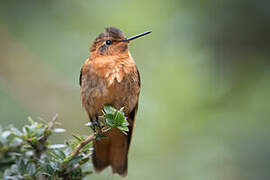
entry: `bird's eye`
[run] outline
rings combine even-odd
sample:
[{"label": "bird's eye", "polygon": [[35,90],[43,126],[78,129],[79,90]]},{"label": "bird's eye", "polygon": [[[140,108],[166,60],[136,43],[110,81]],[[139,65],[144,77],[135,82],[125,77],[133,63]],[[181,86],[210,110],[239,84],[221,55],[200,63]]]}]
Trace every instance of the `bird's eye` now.
[{"label": "bird's eye", "polygon": [[106,40],[105,44],[106,42],[106,45],[111,45],[112,43],[112,41],[110,40]]}]

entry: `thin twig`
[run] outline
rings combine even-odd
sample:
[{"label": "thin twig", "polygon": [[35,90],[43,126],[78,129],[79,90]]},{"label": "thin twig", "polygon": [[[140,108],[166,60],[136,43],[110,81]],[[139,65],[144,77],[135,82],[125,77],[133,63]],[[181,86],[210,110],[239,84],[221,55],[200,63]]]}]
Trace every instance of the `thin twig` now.
[{"label": "thin twig", "polygon": [[[55,123],[58,118],[58,114],[55,114],[51,121],[49,122],[47,127],[46,128],[45,132],[47,132],[53,129],[53,127]],[[48,133],[47,133],[43,135],[39,138],[39,142],[43,144],[47,139],[49,135]]]},{"label": "thin twig", "polygon": [[51,130],[53,127],[55,123],[58,118],[58,114],[55,114],[51,121],[50,121],[48,126],[47,129],[47,130]]},{"label": "thin twig", "polygon": [[82,148],[90,142],[94,140],[96,137],[96,135],[101,134],[107,131],[107,128],[105,127],[96,132],[91,133],[86,139],[77,145],[75,149],[71,152],[71,156],[73,157],[77,156]]},{"label": "thin twig", "polygon": [[104,128],[101,129],[95,132],[92,132],[84,141],[80,142],[70,154],[66,161],[64,163],[63,161],[62,167],[65,167],[67,164],[69,162],[74,158],[80,153],[81,149],[89,143],[96,139],[96,136],[99,134],[101,134],[107,131],[108,129],[104,127]]},{"label": "thin twig", "polygon": [[55,114],[51,121],[49,122],[47,127],[46,128],[44,132],[46,132],[42,136],[38,138],[39,143],[37,144],[30,141],[27,141],[32,147],[35,151],[34,150],[36,157],[40,158],[39,157],[41,156],[42,152],[46,150],[47,149],[46,145],[45,141],[46,142],[50,134],[51,129],[52,130],[55,123],[58,117],[58,114]]},{"label": "thin twig", "polygon": [[70,156],[73,158],[73,157],[77,156],[80,152],[81,149],[90,142],[94,140],[95,138],[97,133],[95,132],[94,132],[90,134],[85,140],[78,144],[74,150],[72,151]]}]

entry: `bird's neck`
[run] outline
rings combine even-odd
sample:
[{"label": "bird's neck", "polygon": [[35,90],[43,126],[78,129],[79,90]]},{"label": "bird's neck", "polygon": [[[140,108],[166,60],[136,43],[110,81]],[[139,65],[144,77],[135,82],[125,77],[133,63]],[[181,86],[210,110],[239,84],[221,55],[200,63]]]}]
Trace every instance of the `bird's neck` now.
[{"label": "bird's neck", "polygon": [[97,56],[94,54],[89,57],[89,61],[93,61],[91,62],[96,65],[110,68],[122,64],[128,65],[131,64],[133,65],[134,63],[134,61],[129,51],[125,52],[127,53],[122,53],[115,55],[109,55]]}]

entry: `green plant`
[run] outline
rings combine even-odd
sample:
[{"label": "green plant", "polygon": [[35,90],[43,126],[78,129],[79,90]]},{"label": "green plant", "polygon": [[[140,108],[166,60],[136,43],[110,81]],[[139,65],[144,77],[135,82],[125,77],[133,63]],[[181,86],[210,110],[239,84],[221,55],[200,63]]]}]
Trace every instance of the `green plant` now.
[{"label": "green plant", "polygon": [[65,129],[55,127],[57,124],[57,114],[49,123],[41,119],[35,121],[31,118],[28,119],[30,123],[24,126],[21,131],[11,125],[8,128],[4,129],[0,127],[0,175],[5,180],[23,180],[21,179],[29,180],[42,179],[55,180],[66,179],[64,180],[82,179],[93,172],[85,170],[84,166],[89,165],[92,151],[92,140],[102,138],[102,133],[108,131],[113,128],[117,128],[126,134],[128,130],[128,123],[124,115],[123,108],[117,110],[111,106],[104,106],[103,116],[99,117],[99,123],[94,126],[90,123],[86,124],[96,130],[88,136],[73,135],[72,139],[68,140],[63,144],[50,144],[48,138],[54,133],[60,133],[65,132]]}]

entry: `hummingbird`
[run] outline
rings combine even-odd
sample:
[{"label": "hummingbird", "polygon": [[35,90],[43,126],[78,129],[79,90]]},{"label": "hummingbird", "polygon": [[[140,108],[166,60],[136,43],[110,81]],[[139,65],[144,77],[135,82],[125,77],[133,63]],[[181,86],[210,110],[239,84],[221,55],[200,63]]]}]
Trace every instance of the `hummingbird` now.
[{"label": "hummingbird", "polygon": [[80,73],[80,80],[82,105],[85,109],[88,115],[90,122],[94,123],[94,122],[98,123],[98,117],[102,115],[102,111],[105,105],[112,105],[117,109],[124,107],[124,113],[129,123],[127,136],[116,128],[114,128],[102,134],[103,138],[93,141],[93,148],[92,161],[95,171],[99,173],[107,167],[111,165],[112,173],[116,173],[123,177],[127,176],[128,164],[128,153],[136,116],[141,85],[139,72],[135,63],[129,51],[128,46],[131,41],[152,32],[149,31],[127,38],[120,29],[112,27],[107,27],[103,33],[99,34],[90,47],[90,55],[82,67]]}]

